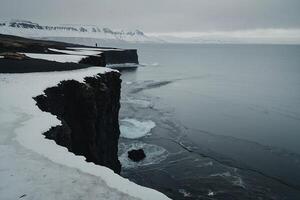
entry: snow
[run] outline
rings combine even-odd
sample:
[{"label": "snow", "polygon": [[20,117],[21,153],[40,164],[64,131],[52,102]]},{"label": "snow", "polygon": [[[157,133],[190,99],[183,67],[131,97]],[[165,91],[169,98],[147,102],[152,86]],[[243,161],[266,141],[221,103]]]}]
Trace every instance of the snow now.
[{"label": "snow", "polygon": [[76,47],[68,47],[67,49],[75,50],[79,50],[83,51],[87,50],[88,51],[101,51],[99,52],[104,51],[123,51],[122,49],[108,48],[90,48],[86,47],[88,48]]},{"label": "snow", "polygon": [[44,199],[46,200],[57,199],[71,200],[76,199],[156,199],[169,199],[164,195],[154,190],[140,186],[116,174],[111,170],[105,167],[85,162],[85,158],[81,156],[76,156],[65,148],[57,145],[54,141],[45,139],[42,133],[51,127],[60,124],[60,121],[54,116],[49,113],[40,111],[32,97],[42,94],[43,90],[48,87],[55,86],[60,80],[73,79],[79,81],[83,81],[83,77],[89,76],[93,76],[98,73],[104,73],[112,70],[107,68],[92,67],[92,68],[63,72],[32,73],[20,74],[0,74],[0,181],[0,189],[1,199],[11,200],[12,199]]},{"label": "snow", "polygon": [[86,58],[86,56],[74,55],[56,54],[48,54],[30,53],[22,53],[31,58],[40,59],[51,61],[54,61],[63,63],[70,62],[77,63],[84,58]]},{"label": "snow", "polygon": [[97,55],[101,54],[101,52],[93,50],[62,50],[51,48],[49,48],[49,50],[60,53],[63,53],[73,55],[81,55],[88,56]]},{"label": "snow", "polygon": [[[116,41],[135,42],[133,43],[140,42],[144,43],[147,42],[157,42],[156,38],[138,34],[134,31],[130,31],[134,35],[130,35],[125,31],[120,31],[104,32],[102,28],[93,26],[79,25],[58,25],[61,27],[75,28],[76,29],[85,28],[87,32],[81,32],[79,31],[58,29],[54,30],[50,30],[34,28],[12,27],[8,25],[8,23],[4,26],[0,26],[0,33],[3,34],[14,35],[24,37],[36,38],[55,37],[59,37],[86,38],[101,39],[111,41],[111,40]],[[102,31],[92,32],[93,28],[100,29]]]},{"label": "snow", "polygon": [[141,121],[134,119],[130,118],[126,118],[121,120],[120,121],[120,125],[121,137],[132,139],[140,138],[150,134],[150,132],[156,125],[153,121],[149,120],[145,121]]}]

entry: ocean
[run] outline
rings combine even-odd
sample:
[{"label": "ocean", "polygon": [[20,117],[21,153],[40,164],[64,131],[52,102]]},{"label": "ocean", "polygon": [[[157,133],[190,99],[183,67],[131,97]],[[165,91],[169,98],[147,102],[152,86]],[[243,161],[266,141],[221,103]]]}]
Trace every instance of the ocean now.
[{"label": "ocean", "polygon": [[[120,118],[121,137],[119,144],[119,159],[122,164],[122,175],[137,183],[160,191],[173,199],[218,199],[222,200],[239,199],[279,199],[296,200],[300,199],[300,51],[300,45],[212,44],[121,44],[100,42],[101,45],[126,48],[137,48],[139,57],[140,65],[136,70],[121,70],[122,88]],[[146,155],[145,159],[137,163],[130,161],[126,155],[129,150],[143,148]],[[94,41],[87,41],[83,44],[93,45]]]},{"label": "ocean", "polygon": [[[144,133],[144,137],[120,138],[120,159],[123,165],[122,175],[138,183],[161,191],[170,197],[177,199],[300,199],[300,46],[294,45],[257,45],[171,44],[133,44],[119,46],[130,48],[137,48],[141,65],[137,70],[122,71],[122,97],[120,119],[121,131],[131,134]],[[126,154],[128,149],[144,148],[147,158],[140,163],[134,163],[128,160]]]}]

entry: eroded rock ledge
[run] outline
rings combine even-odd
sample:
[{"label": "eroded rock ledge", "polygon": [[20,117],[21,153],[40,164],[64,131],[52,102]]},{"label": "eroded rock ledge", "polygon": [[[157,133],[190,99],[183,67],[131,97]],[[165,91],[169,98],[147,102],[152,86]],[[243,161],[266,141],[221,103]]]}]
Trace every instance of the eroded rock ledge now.
[{"label": "eroded rock ledge", "polygon": [[86,77],[83,83],[73,80],[62,81],[57,86],[46,89],[42,95],[34,97],[38,106],[42,111],[49,112],[57,117],[63,124],[59,126],[53,127],[48,131],[44,133],[47,139],[55,140],[57,144],[68,148],[68,150],[76,154],[85,156],[87,161],[91,162],[111,168],[115,173],[120,173],[121,169],[121,165],[118,159],[118,143],[120,132],[118,118],[120,106],[120,95],[121,81],[119,73],[114,71],[103,74],[99,74],[94,77]]}]

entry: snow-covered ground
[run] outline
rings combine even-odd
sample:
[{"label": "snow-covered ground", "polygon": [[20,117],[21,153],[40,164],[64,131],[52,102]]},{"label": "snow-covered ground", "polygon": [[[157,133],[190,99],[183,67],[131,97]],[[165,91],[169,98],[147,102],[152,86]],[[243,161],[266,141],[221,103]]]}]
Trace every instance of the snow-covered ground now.
[{"label": "snow-covered ground", "polygon": [[120,50],[118,51],[123,51],[122,49],[110,48],[95,48],[83,47],[85,48],[81,47],[68,47],[67,49],[75,50],[84,51],[101,51],[99,52],[106,51],[116,51]]},{"label": "snow-covered ground", "polygon": [[88,56],[97,55],[101,54],[102,50],[101,52],[100,49],[91,49],[93,48],[87,49],[89,48],[84,49],[80,49],[66,50],[62,50],[51,48],[49,48],[50,51],[54,51],[54,52],[67,54],[74,55],[81,55]]},{"label": "snow-covered ground", "polygon": [[39,95],[45,88],[56,85],[60,80],[73,79],[82,81],[83,77],[96,75],[98,73],[104,73],[111,70],[107,68],[92,67],[92,68],[63,72],[32,73],[20,74],[0,74],[0,185],[0,199],[11,200],[20,198],[33,200],[46,199],[44,200],[60,199],[64,200],[87,199],[169,199],[164,195],[154,190],[140,186],[121,177],[108,168],[85,162],[85,158],[81,156],[76,156],[65,148],[57,145],[54,141],[45,139],[42,133],[51,127],[60,124],[60,121],[54,116],[49,113],[40,111],[32,97]]},{"label": "snow-covered ground", "polygon": [[[38,53],[27,53],[19,52],[31,58],[37,59],[41,59],[50,61],[54,61],[64,63],[70,62],[75,63],[79,63],[82,59],[87,57],[90,56],[95,56],[99,55],[104,51],[110,50],[117,51],[124,51],[121,49],[113,49],[93,48],[75,48],[69,47],[68,50],[62,50],[58,49],[50,48],[47,49],[51,51],[59,54],[52,54],[42,53],[44,54]],[[125,67],[129,68],[130,67],[135,68],[139,66],[138,64],[132,63],[126,63],[122,64],[112,64],[107,66],[110,68],[116,68]],[[0,58],[2,58],[1,55]]]},{"label": "snow-covered ground", "polygon": [[41,25],[29,21],[17,20],[12,20],[7,22],[0,22],[0,33],[2,34],[15,35],[23,37],[39,38],[50,37],[78,37],[99,39],[120,41],[127,42],[139,42],[143,43],[148,42],[155,42],[160,41],[153,37],[149,37],[139,30],[132,30],[128,31],[124,30],[113,30],[109,28],[105,27],[101,27],[92,25]]},{"label": "snow-covered ground", "polygon": [[70,62],[74,63],[78,63],[81,60],[87,56],[74,55],[56,54],[51,54],[29,53],[23,53],[27,56],[31,58],[37,59],[41,59],[50,61],[54,61],[64,63]]}]

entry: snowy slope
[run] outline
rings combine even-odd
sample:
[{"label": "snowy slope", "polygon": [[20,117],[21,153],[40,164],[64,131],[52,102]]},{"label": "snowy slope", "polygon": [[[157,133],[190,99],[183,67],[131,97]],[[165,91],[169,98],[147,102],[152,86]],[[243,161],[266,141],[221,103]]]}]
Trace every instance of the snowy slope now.
[{"label": "snowy slope", "polygon": [[3,34],[13,35],[25,37],[39,38],[48,37],[71,37],[94,38],[106,40],[112,40],[130,42],[155,42],[159,41],[156,38],[147,36],[140,30],[128,31],[120,30],[122,31],[116,31],[109,28],[103,28],[98,26],[88,25],[41,25],[29,21],[13,20],[15,21],[4,22],[0,22],[0,33]]},{"label": "snowy slope", "polygon": [[42,133],[51,127],[60,124],[60,121],[54,116],[49,113],[40,111],[32,97],[41,94],[44,89],[51,86],[55,86],[61,80],[71,79],[82,81],[83,77],[96,75],[98,73],[104,73],[112,69],[95,67],[91,68],[64,72],[34,73],[18,74],[0,74],[0,185],[0,199],[10,200],[13,199],[27,199],[34,200],[42,199],[46,200],[59,199],[67,200],[80,199],[168,199],[166,196],[154,190],[137,185],[121,177],[108,168],[85,162],[85,158],[81,156],[76,156],[65,148],[56,144],[54,141],[45,139]]}]

